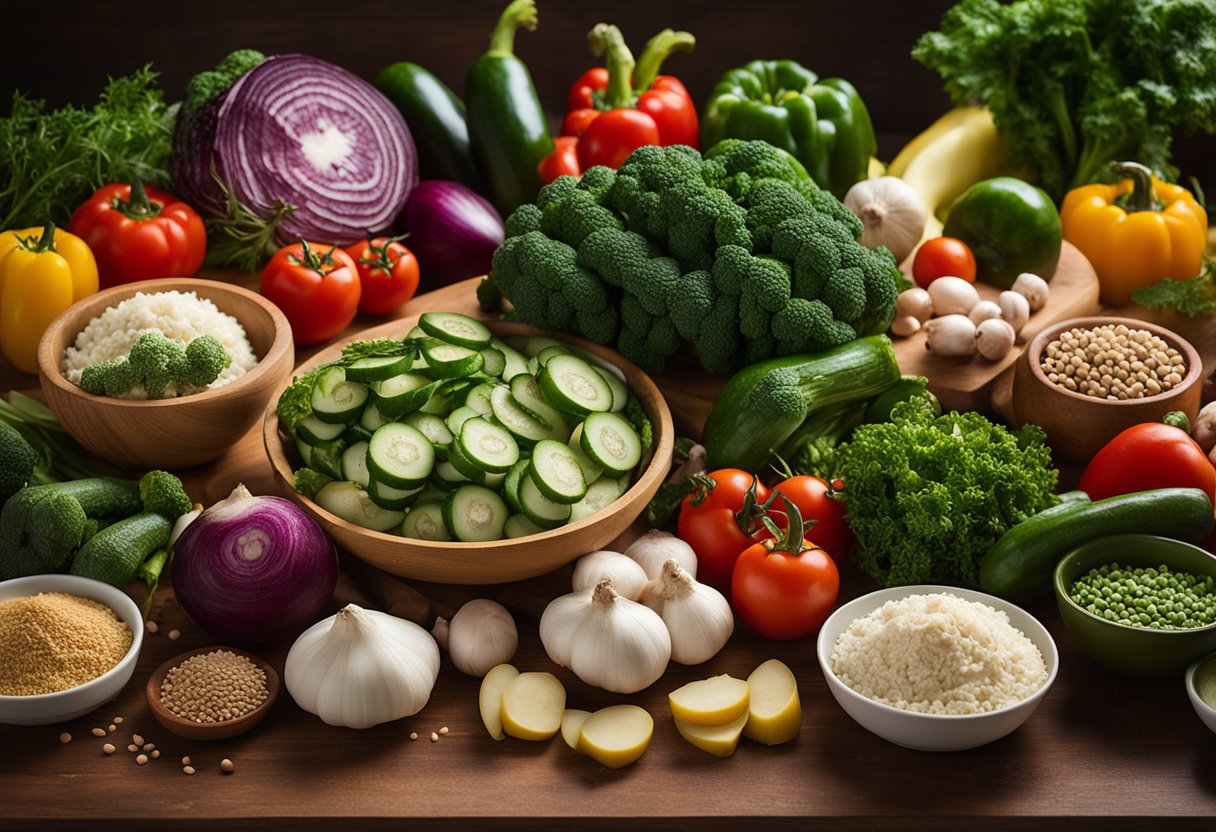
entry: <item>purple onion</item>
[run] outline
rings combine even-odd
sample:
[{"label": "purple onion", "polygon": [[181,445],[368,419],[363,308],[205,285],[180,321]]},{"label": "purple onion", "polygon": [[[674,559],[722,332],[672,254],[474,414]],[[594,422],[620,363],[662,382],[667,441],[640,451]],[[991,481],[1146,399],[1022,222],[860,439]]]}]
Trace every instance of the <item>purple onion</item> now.
[{"label": "purple onion", "polygon": [[502,218],[488,201],[467,187],[457,182],[438,180],[427,180],[419,183],[412,191],[405,208],[404,225],[409,236],[404,242],[418,259],[424,283],[427,290],[488,273],[494,250],[504,241],[504,227]]},{"label": "purple onion", "polygon": [[272,496],[255,497],[241,484],[227,498],[209,508],[187,526],[176,543],[172,560],[172,583],[178,603],[196,625],[222,640],[238,642],[265,641],[294,635],[317,621],[327,609],[337,582],[338,565],[335,547],[315,520],[289,500]]}]

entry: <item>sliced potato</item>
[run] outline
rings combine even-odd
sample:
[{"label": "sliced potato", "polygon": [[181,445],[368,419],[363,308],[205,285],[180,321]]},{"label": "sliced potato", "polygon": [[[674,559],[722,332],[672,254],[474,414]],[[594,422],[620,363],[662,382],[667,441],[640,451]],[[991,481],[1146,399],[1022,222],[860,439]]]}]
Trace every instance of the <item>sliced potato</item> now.
[{"label": "sliced potato", "polygon": [[716,756],[724,758],[733,755],[744,727],[748,720],[748,713],[744,713],[731,722],[723,725],[709,726],[691,724],[676,718],[675,723],[678,731],[684,739],[698,748]]},{"label": "sliced potato", "polygon": [[625,704],[607,707],[590,715],[582,725],[578,738],[577,749],[608,768],[621,768],[637,761],[646,752],[653,733],[653,720],[646,710],[638,706]]},{"label": "sliced potato", "polygon": [[724,674],[706,679],[688,683],[669,694],[669,703],[673,716],[677,719],[693,725],[715,726],[730,723],[748,712],[749,702],[748,682]]},{"label": "sliced potato", "polygon": [[520,674],[508,682],[502,694],[501,705],[501,717],[503,729],[507,735],[524,740],[547,740],[556,734],[560,727],[566,699],[565,689],[556,677],[546,672],[527,672]]},{"label": "sliced potato", "polygon": [[800,732],[802,715],[796,678],[788,667],[780,660],[770,659],[757,667],[749,676],[747,682],[750,692],[749,717],[743,731],[744,736],[751,740],[768,745],[778,745],[793,740]]},{"label": "sliced potato", "polygon": [[505,738],[501,714],[503,692],[509,682],[519,675],[519,671],[510,664],[500,664],[490,669],[483,679],[479,693],[479,708],[483,723],[494,740],[501,740]]},{"label": "sliced potato", "polygon": [[563,739],[570,748],[578,750],[578,737],[584,722],[591,716],[591,712],[577,709],[567,709],[562,713],[560,730]]}]

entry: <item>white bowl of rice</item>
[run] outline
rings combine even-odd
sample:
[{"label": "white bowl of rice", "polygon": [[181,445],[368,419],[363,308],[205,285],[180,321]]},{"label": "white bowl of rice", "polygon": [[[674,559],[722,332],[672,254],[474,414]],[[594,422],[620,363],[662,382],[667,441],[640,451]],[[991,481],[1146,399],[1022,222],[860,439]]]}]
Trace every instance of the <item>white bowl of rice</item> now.
[{"label": "white bowl of rice", "polygon": [[838,608],[820,628],[816,656],[835,700],[862,727],[895,744],[918,750],[947,751],[975,748],[996,741],[1018,728],[1033,712],[1056,679],[1059,662],[1056,644],[1044,626],[1030,614],[1002,599],[976,591],[946,586],[920,585],[884,589],[862,596]]}]

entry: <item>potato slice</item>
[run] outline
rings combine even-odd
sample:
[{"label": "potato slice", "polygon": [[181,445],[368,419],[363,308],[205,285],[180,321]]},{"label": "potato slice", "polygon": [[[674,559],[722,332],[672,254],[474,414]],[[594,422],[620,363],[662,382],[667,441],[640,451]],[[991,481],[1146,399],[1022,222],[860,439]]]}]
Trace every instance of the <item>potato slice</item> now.
[{"label": "potato slice", "polygon": [[673,716],[677,719],[693,725],[715,726],[730,723],[748,712],[749,702],[749,690],[747,682],[727,675],[721,675],[688,683],[669,694],[669,703]]},{"label": "potato slice", "polygon": [[567,709],[562,713],[560,730],[563,739],[570,748],[578,750],[578,737],[584,723],[592,714],[588,711],[576,709]]},{"label": "potato slice", "polygon": [[674,723],[682,737],[693,745],[711,754],[724,758],[733,755],[737,747],[740,736],[748,719],[748,713],[744,713],[731,722],[723,725],[711,726],[698,725],[687,723],[677,718]]},{"label": "potato slice", "polygon": [[565,707],[566,692],[560,681],[548,672],[527,672],[520,674],[508,682],[502,694],[501,715],[503,729],[507,735],[524,740],[547,740],[558,732]]},{"label": "potato slice", "polygon": [[638,760],[648,748],[653,732],[653,720],[646,710],[638,706],[625,704],[607,707],[590,715],[582,725],[578,738],[577,749],[605,766],[614,769],[624,767]]},{"label": "potato slice", "polygon": [[479,694],[479,708],[483,723],[493,739],[500,741],[506,737],[501,716],[502,694],[508,683],[519,675],[519,671],[510,664],[500,664],[488,671],[481,684]]},{"label": "potato slice", "polygon": [[791,670],[780,660],[770,659],[757,667],[749,676],[747,682],[750,692],[749,717],[743,731],[744,736],[751,740],[768,745],[778,745],[793,740],[800,732],[802,717],[797,682]]}]

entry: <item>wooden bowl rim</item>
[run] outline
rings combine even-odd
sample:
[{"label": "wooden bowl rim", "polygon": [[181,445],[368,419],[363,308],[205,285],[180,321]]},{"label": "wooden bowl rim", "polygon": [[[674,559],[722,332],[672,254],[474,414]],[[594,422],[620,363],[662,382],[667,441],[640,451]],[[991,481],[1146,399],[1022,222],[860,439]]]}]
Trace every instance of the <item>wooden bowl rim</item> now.
[{"label": "wooden bowl rim", "polygon": [[[483,542],[423,541],[366,529],[332,514],[298,491],[291,499],[306,503],[309,510],[318,514],[343,532],[354,533],[375,541],[435,552],[501,551],[505,557],[512,551],[559,538],[571,532],[586,528],[603,521],[603,514],[634,491],[645,488],[651,480],[666,478],[674,447],[674,425],[669,407],[660,390],[648,374],[628,360],[606,347],[566,333],[553,333],[514,321],[483,321],[496,334],[527,334],[563,340],[587,350],[639,380],[641,389],[630,391],[648,397],[658,418],[650,461],[627,491],[613,503],[577,522],[524,537]],[[291,483],[293,475],[278,428],[277,400],[276,396],[267,408],[263,426],[264,445],[273,468],[282,481]],[[405,333],[418,322],[419,315],[377,325],[331,344],[298,366],[291,375],[297,376],[336,356],[345,345],[366,338],[366,332],[395,326]]]},{"label": "wooden bowl rim", "polygon": [[[199,278],[165,278],[124,284],[106,289],[81,299],[58,316],[47,328],[40,340],[37,353],[38,368],[43,379],[61,392],[90,405],[144,410],[173,408],[184,404],[199,405],[240,392],[245,388],[257,386],[285,354],[294,349],[290,325],[280,309],[260,294],[230,283]],[[99,310],[89,315],[90,320],[121,301],[134,297],[138,293],[149,294],[171,290],[189,292],[210,299],[225,293],[251,300],[260,311],[268,316],[273,326],[273,338],[265,353],[251,370],[224,386],[190,395],[164,399],[135,400],[93,395],[67,380],[61,369],[62,356],[52,356],[52,344],[59,332],[71,325],[78,325],[86,307]],[[246,321],[237,320],[248,333]],[[86,320],[76,331],[76,337],[86,324]],[[211,293],[204,296],[200,290]]]},{"label": "wooden bowl rim", "polygon": [[[239,648],[225,645],[212,645],[186,651],[163,662],[152,672],[145,686],[145,697],[149,707],[159,719],[194,733],[226,731],[228,736],[235,736],[252,727],[277,700],[281,686],[279,675],[270,663],[254,654]],[[247,658],[265,672],[268,697],[254,710],[238,718],[212,723],[197,723],[179,716],[171,711],[161,702],[160,689],[162,682],[172,668],[195,656],[217,651],[227,651]],[[239,725],[244,727],[233,732]]]},{"label": "wooden bowl rim", "polygon": [[[1132,318],[1097,316],[1087,316],[1060,321],[1042,330],[1031,340],[1024,353],[1032,378],[1052,391],[1073,399],[1098,405],[1120,407],[1141,406],[1168,401],[1183,394],[1197,382],[1202,374],[1202,360],[1197,351],[1186,339],[1166,327],[1146,321]],[[1162,338],[1184,354],[1187,364],[1187,372],[1180,383],[1169,391],[1139,399],[1111,400],[1088,396],[1065,388],[1049,381],[1042,369],[1040,359],[1049,341],[1067,329],[1120,324],[1133,328],[1146,330]]]}]

